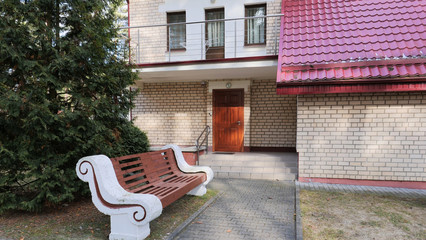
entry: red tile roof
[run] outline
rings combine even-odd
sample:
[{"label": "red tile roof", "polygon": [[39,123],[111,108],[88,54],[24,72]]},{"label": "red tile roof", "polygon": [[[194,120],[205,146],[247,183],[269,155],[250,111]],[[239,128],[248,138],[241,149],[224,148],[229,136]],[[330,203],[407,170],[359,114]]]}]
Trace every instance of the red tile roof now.
[{"label": "red tile roof", "polygon": [[277,80],[278,84],[343,80],[366,79],[381,79],[415,77],[426,77],[426,1],[417,0],[288,0],[283,0],[282,9],[284,15],[281,25],[280,53]]}]

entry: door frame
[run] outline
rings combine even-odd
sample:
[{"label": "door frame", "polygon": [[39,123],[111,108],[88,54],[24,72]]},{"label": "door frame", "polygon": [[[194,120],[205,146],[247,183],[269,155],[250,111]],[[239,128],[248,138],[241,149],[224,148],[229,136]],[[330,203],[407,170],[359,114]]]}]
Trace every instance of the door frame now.
[{"label": "door frame", "polygon": [[[242,118],[243,122],[242,131],[242,141],[240,150],[235,152],[244,152],[245,148],[244,144],[245,136],[245,130],[246,124],[244,120],[245,120],[245,96],[245,89],[243,88],[232,88],[230,89],[212,89],[212,148],[213,152],[216,152],[215,139],[215,112],[215,105],[214,107],[215,101],[215,93],[220,92],[225,92],[240,91],[242,94],[242,104],[243,102],[242,111]],[[217,151],[220,152],[222,151]]]}]

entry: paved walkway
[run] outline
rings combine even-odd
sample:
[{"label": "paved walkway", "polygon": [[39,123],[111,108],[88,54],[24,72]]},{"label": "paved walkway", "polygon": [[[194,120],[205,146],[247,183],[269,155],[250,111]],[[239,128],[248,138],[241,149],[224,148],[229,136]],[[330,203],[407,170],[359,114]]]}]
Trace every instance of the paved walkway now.
[{"label": "paved walkway", "polygon": [[369,193],[378,194],[399,196],[412,197],[426,197],[426,190],[413,189],[401,188],[383,187],[365,186],[351,185],[335,184],[315,183],[311,183],[297,182],[296,180],[296,186],[300,189],[314,190],[335,191],[347,192],[358,193]]},{"label": "paved walkway", "polygon": [[295,208],[295,183],[290,181],[246,180],[248,179],[215,179],[209,185],[210,188],[217,189],[223,193],[216,201],[194,220],[190,225],[177,235],[176,239],[215,239],[227,239],[231,240],[236,239],[246,240],[253,239],[295,239],[295,222],[294,218]]},{"label": "paved walkway", "polygon": [[[349,185],[316,183],[307,183],[287,181],[253,180],[251,179],[215,179],[209,184],[209,188],[220,190],[220,195],[217,200],[204,211],[173,239],[183,239],[194,240],[203,239],[208,240],[225,239],[229,240],[272,239],[295,239],[297,234],[297,239],[302,239],[301,233],[300,210],[299,205],[294,201],[299,201],[296,193],[300,189],[334,191],[391,195],[420,198],[426,197],[426,190]],[[294,216],[297,211],[297,217]]]}]

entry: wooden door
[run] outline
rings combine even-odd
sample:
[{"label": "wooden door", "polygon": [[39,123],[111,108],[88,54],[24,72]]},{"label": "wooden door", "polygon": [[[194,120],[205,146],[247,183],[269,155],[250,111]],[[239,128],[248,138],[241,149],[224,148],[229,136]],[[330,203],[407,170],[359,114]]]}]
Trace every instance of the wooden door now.
[{"label": "wooden door", "polygon": [[243,141],[244,139],[244,89],[231,89],[229,90],[213,90],[213,151],[234,152],[242,152],[244,147]]},{"label": "wooden door", "polygon": [[[206,43],[206,59],[217,59],[224,58],[225,33],[224,26],[225,28],[224,21],[218,21],[216,22],[210,22],[206,23],[206,31],[205,29],[206,37],[205,41]],[[206,20],[213,20],[224,19],[224,8],[218,9],[210,9],[205,11],[205,16]]]}]

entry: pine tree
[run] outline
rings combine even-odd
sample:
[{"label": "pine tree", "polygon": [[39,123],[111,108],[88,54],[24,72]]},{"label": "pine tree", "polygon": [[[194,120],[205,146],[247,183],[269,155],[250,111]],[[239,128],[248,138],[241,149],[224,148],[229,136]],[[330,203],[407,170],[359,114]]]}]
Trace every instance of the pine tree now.
[{"label": "pine tree", "polygon": [[135,93],[128,90],[128,86],[132,84],[136,77],[127,63],[125,53],[116,24],[117,20],[114,13],[121,2],[120,0],[2,0],[0,4],[0,168],[0,212],[9,209],[40,210],[44,205],[72,200],[76,193],[87,192],[87,185],[76,178],[75,165],[80,157],[95,154],[105,154],[111,156],[130,153],[126,145],[133,144],[130,149],[141,152],[147,150],[148,142],[145,135],[132,125],[126,118]]}]

